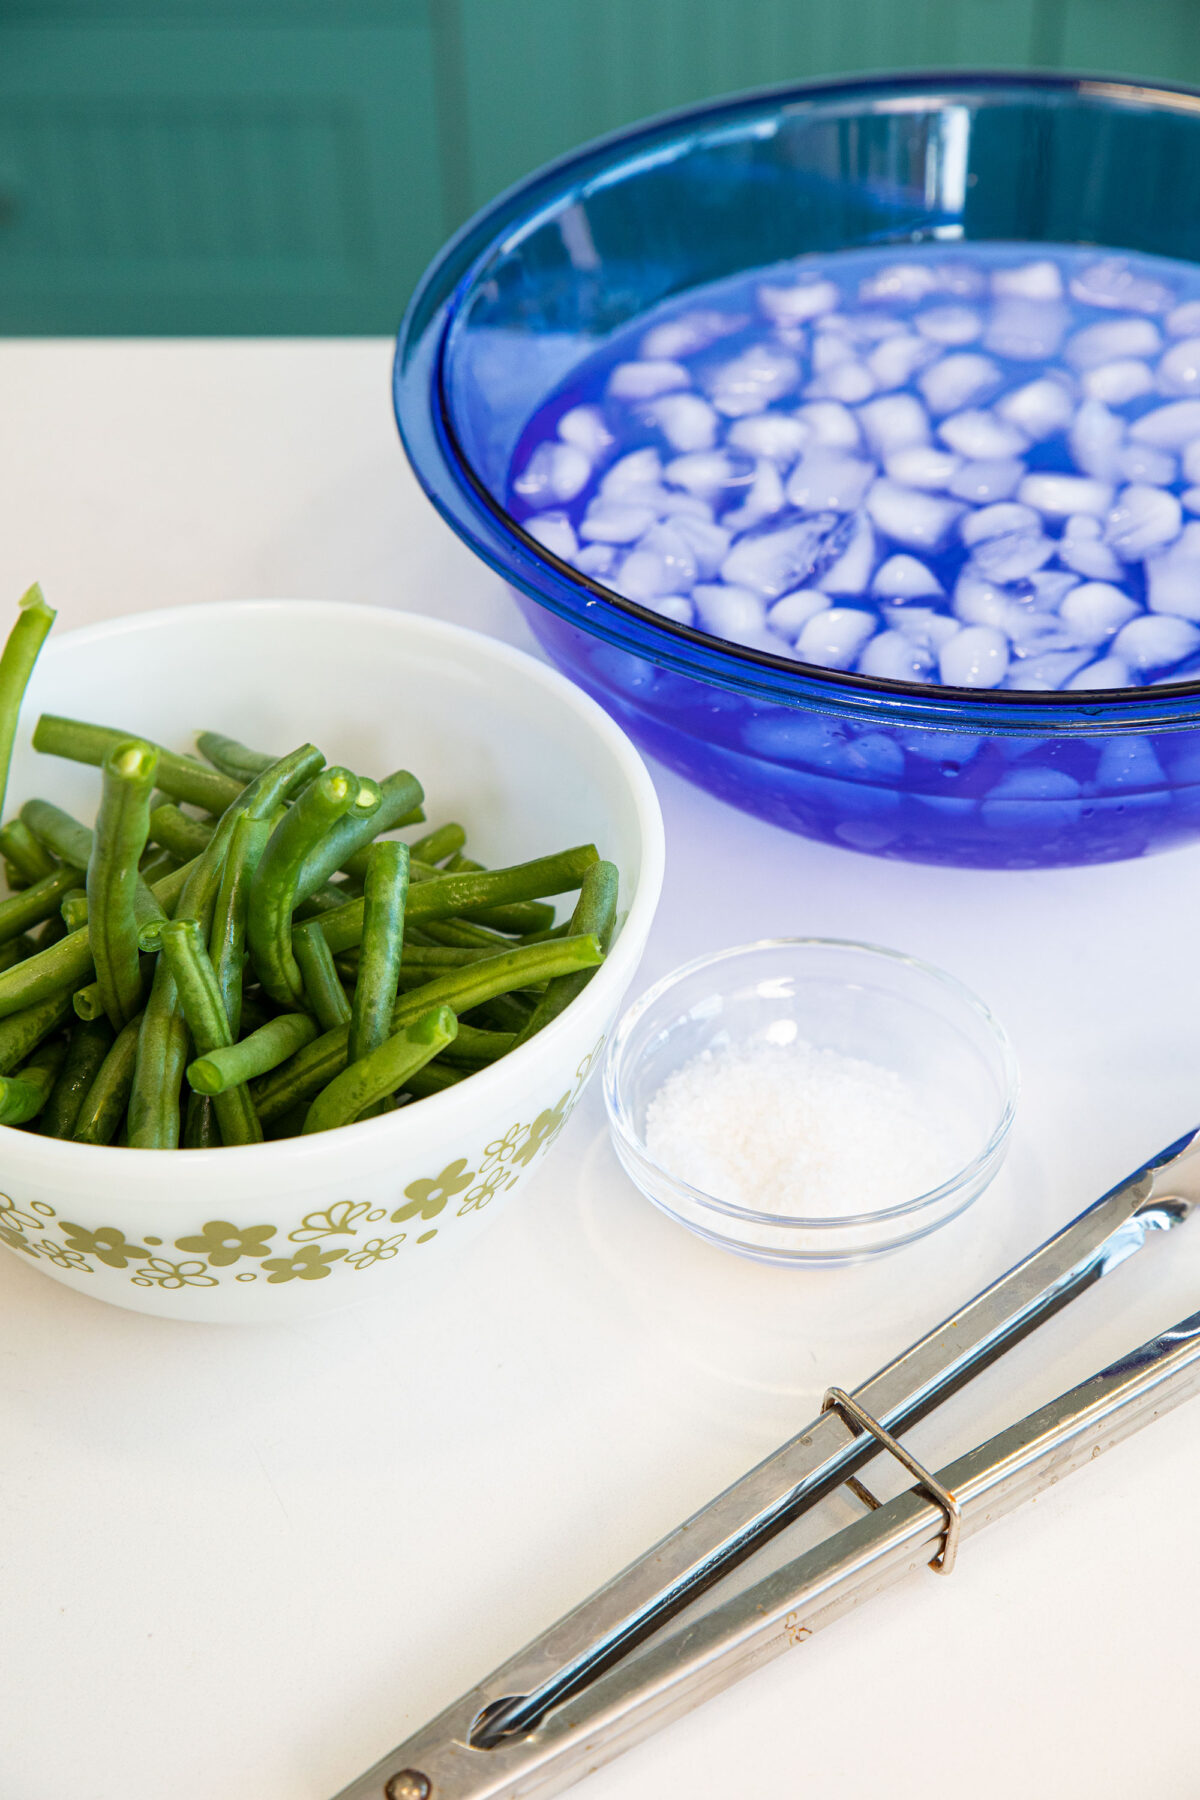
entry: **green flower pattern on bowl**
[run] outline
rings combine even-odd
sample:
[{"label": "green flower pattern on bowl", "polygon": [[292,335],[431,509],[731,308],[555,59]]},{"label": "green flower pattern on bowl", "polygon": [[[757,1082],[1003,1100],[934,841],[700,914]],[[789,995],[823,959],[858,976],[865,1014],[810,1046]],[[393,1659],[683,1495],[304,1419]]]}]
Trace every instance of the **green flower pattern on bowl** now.
[{"label": "green flower pattern on bowl", "polygon": [[[358,1273],[394,1259],[404,1245],[420,1246],[434,1239],[449,1219],[481,1211],[549,1148],[565,1124],[604,1046],[602,1038],[578,1066],[574,1086],[528,1123],[515,1123],[476,1157],[458,1156],[436,1173],[409,1182],[396,1209],[345,1199],[305,1215],[298,1226],[286,1233],[272,1222],[243,1226],[219,1218],[206,1222],[200,1231],[179,1237],[170,1248],[182,1254],[178,1260],[164,1253],[161,1240],[150,1235],[139,1244],[115,1226],[87,1227],[57,1216],[55,1207],[36,1200],[24,1208],[0,1193],[0,1243],[64,1269],[91,1274],[99,1269],[128,1270],[132,1286],[165,1290],[217,1288],[224,1280],[283,1282],[321,1280],[348,1270]],[[363,1238],[363,1228],[386,1224],[408,1228]]]}]

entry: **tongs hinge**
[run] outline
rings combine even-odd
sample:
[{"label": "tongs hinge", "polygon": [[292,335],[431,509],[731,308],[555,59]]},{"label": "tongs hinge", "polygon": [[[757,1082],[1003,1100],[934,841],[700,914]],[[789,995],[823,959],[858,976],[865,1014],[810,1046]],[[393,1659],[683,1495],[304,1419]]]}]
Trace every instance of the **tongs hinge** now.
[{"label": "tongs hinge", "polygon": [[[825,1394],[821,1409],[822,1413],[834,1410],[848,1423],[871,1435],[915,1477],[916,1486],[943,1510],[945,1526],[940,1552],[930,1562],[929,1567],[938,1574],[947,1575],[954,1569],[961,1533],[962,1521],[961,1508],[956,1497],[864,1408],[848,1392],[833,1386]],[[877,1510],[881,1502],[856,1478],[850,1477],[846,1484],[872,1510]]]}]

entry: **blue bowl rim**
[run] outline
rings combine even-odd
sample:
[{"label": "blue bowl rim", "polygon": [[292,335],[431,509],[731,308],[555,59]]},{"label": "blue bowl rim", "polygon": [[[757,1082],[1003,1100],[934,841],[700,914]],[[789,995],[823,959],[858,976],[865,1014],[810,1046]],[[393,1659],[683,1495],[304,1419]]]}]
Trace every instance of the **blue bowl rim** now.
[{"label": "blue bowl rim", "polygon": [[[485,487],[459,443],[446,390],[446,353],[461,307],[480,269],[516,228],[522,236],[563,190],[613,168],[617,151],[625,162],[686,130],[804,103],[912,94],[995,96],[1012,88],[1093,97],[1132,107],[1200,113],[1200,89],[1162,82],[1144,83],[1100,73],[938,69],[872,73],[762,87],[667,111],[591,140],[546,164],[507,188],[464,223],[428,265],[404,313],[393,359],[393,406],[401,442],[418,481],[445,520],[494,571],[569,625],[681,675],[747,696],[863,722],[1017,735],[1092,736],[1192,729],[1200,680],[1132,688],[1040,693],[908,683],[818,667],[723,640],[661,616],[574,569],[534,540]],[[408,366],[432,327],[432,383],[409,387]],[[623,619],[635,624],[651,641],[632,645],[619,627]],[[547,575],[564,588],[566,599],[547,592]],[[423,324],[432,295],[446,291]]]}]

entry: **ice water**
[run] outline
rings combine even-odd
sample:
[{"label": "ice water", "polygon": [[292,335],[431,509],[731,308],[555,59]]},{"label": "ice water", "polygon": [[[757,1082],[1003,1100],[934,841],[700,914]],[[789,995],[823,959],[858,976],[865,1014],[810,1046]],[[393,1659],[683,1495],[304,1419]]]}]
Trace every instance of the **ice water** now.
[{"label": "ice water", "polygon": [[608,589],[675,624],[794,661],[904,683],[1031,691],[1116,689],[1200,678],[1200,270],[1187,264],[1066,246],[965,245],[843,252],[798,260],[694,290],[613,336],[543,403],[522,434],[512,464],[508,505],[543,548]]}]

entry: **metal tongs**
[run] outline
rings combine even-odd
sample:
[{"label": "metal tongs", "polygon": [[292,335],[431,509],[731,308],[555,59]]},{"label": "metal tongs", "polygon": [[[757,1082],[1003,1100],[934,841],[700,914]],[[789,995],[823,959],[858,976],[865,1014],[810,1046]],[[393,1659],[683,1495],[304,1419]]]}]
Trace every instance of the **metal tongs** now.
[{"label": "metal tongs", "polygon": [[[1033,1329],[1140,1249],[1151,1231],[1171,1229],[1200,1202],[1200,1129],[1162,1151],[853,1393],[829,1389],[821,1416],[339,1794],[336,1800],[544,1800],[926,1561],[942,1575],[951,1572],[960,1541],[1200,1389],[1200,1312],[1191,1316],[934,1474],[922,1466],[895,1437]],[[671,1618],[825,1495],[848,1483],[870,1512],[674,1631],[663,1630]],[[914,1486],[881,1505],[856,1478],[860,1467],[885,1450],[914,1476]]]}]

